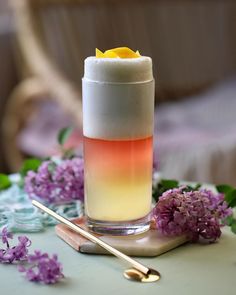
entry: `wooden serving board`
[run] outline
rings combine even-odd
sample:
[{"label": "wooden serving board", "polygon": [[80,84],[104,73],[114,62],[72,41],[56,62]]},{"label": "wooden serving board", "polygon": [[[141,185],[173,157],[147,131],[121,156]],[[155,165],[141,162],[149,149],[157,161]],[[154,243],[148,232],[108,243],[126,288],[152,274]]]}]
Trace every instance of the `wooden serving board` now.
[{"label": "wooden serving board", "polygon": [[[156,256],[166,252],[179,246],[187,242],[187,238],[185,236],[171,237],[166,237],[160,234],[155,228],[151,228],[150,230],[142,234],[124,237],[120,236],[115,236],[95,235],[100,237],[104,241],[108,243],[112,246],[123,252],[128,255],[133,256]],[[103,254],[110,254],[98,245],[91,242],[83,237],[77,233],[73,231],[63,224],[58,224],[55,228],[56,234],[63,240],[77,251],[84,253]],[[84,218],[73,219],[72,221],[87,230]]]}]

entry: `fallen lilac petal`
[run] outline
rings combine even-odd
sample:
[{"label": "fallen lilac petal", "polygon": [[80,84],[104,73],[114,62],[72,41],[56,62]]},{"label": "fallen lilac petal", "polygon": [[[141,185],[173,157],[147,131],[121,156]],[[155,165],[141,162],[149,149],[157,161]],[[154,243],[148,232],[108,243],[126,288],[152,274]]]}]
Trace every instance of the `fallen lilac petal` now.
[{"label": "fallen lilac petal", "polygon": [[18,268],[17,268],[19,272],[25,272],[26,270],[26,269],[23,265],[19,265]]}]

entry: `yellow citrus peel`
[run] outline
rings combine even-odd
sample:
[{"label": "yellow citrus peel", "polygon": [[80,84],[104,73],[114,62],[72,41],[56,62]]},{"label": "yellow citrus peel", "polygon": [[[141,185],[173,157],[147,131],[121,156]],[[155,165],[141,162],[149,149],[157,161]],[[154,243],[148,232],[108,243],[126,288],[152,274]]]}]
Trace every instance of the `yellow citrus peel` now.
[{"label": "yellow citrus peel", "polygon": [[103,53],[103,52],[96,48],[96,58],[137,58],[141,56],[139,52],[139,51],[134,52],[134,51],[127,47],[120,47],[116,48],[107,50]]}]

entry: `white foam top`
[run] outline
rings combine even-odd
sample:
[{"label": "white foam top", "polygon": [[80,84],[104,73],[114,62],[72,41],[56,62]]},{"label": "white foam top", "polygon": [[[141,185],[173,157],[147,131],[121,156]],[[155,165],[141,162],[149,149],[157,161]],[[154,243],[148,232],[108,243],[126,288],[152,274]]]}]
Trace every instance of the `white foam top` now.
[{"label": "white foam top", "polygon": [[94,55],[85,59],[85,67],[84,78],[90,80],[100,82],[124,83],[143,82],[147,82],[153,80],[152,67],[152,59],[149,57],[143,56],[136,58],[96,58]]},{"label": "white foam top", "polygon": [[152,73],[152,62],[151,58],[147,57],[129,58],[125,59],[121,58],[98,58],[94,57],[88,57],[85,61],[85,71],[82,85],[83,99],[83,132],[85,136],[92,138],[117,140],[120,139],[139,139],[153,135],[154,110],[154,81]]}]

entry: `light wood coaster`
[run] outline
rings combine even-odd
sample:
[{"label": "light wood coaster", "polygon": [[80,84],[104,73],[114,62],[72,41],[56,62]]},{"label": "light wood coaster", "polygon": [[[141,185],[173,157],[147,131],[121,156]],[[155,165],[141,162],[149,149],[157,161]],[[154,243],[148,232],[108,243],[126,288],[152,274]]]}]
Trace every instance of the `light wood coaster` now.
[{"label": "light wood coaster", "polygon": [[[187,238],[185,236],[171,237],[166,237],[162,235],[152,226],[150,230],[142,234],[124,237],[118,236],[114,236],[96,235],[101,239],[117,249],[128,255],[133,256],[156,256],[166,252],[179,246],[187,242]],[[103,254],[109,254],[108,252],[99,246],[89,241],[77,233],[73,231],[63,224],[58,224],[55,228],[56,234],[63,240],[73,248],[77,251],[84,253]],[[87,230],[84,218],[78,218],[71,221]]]}]

